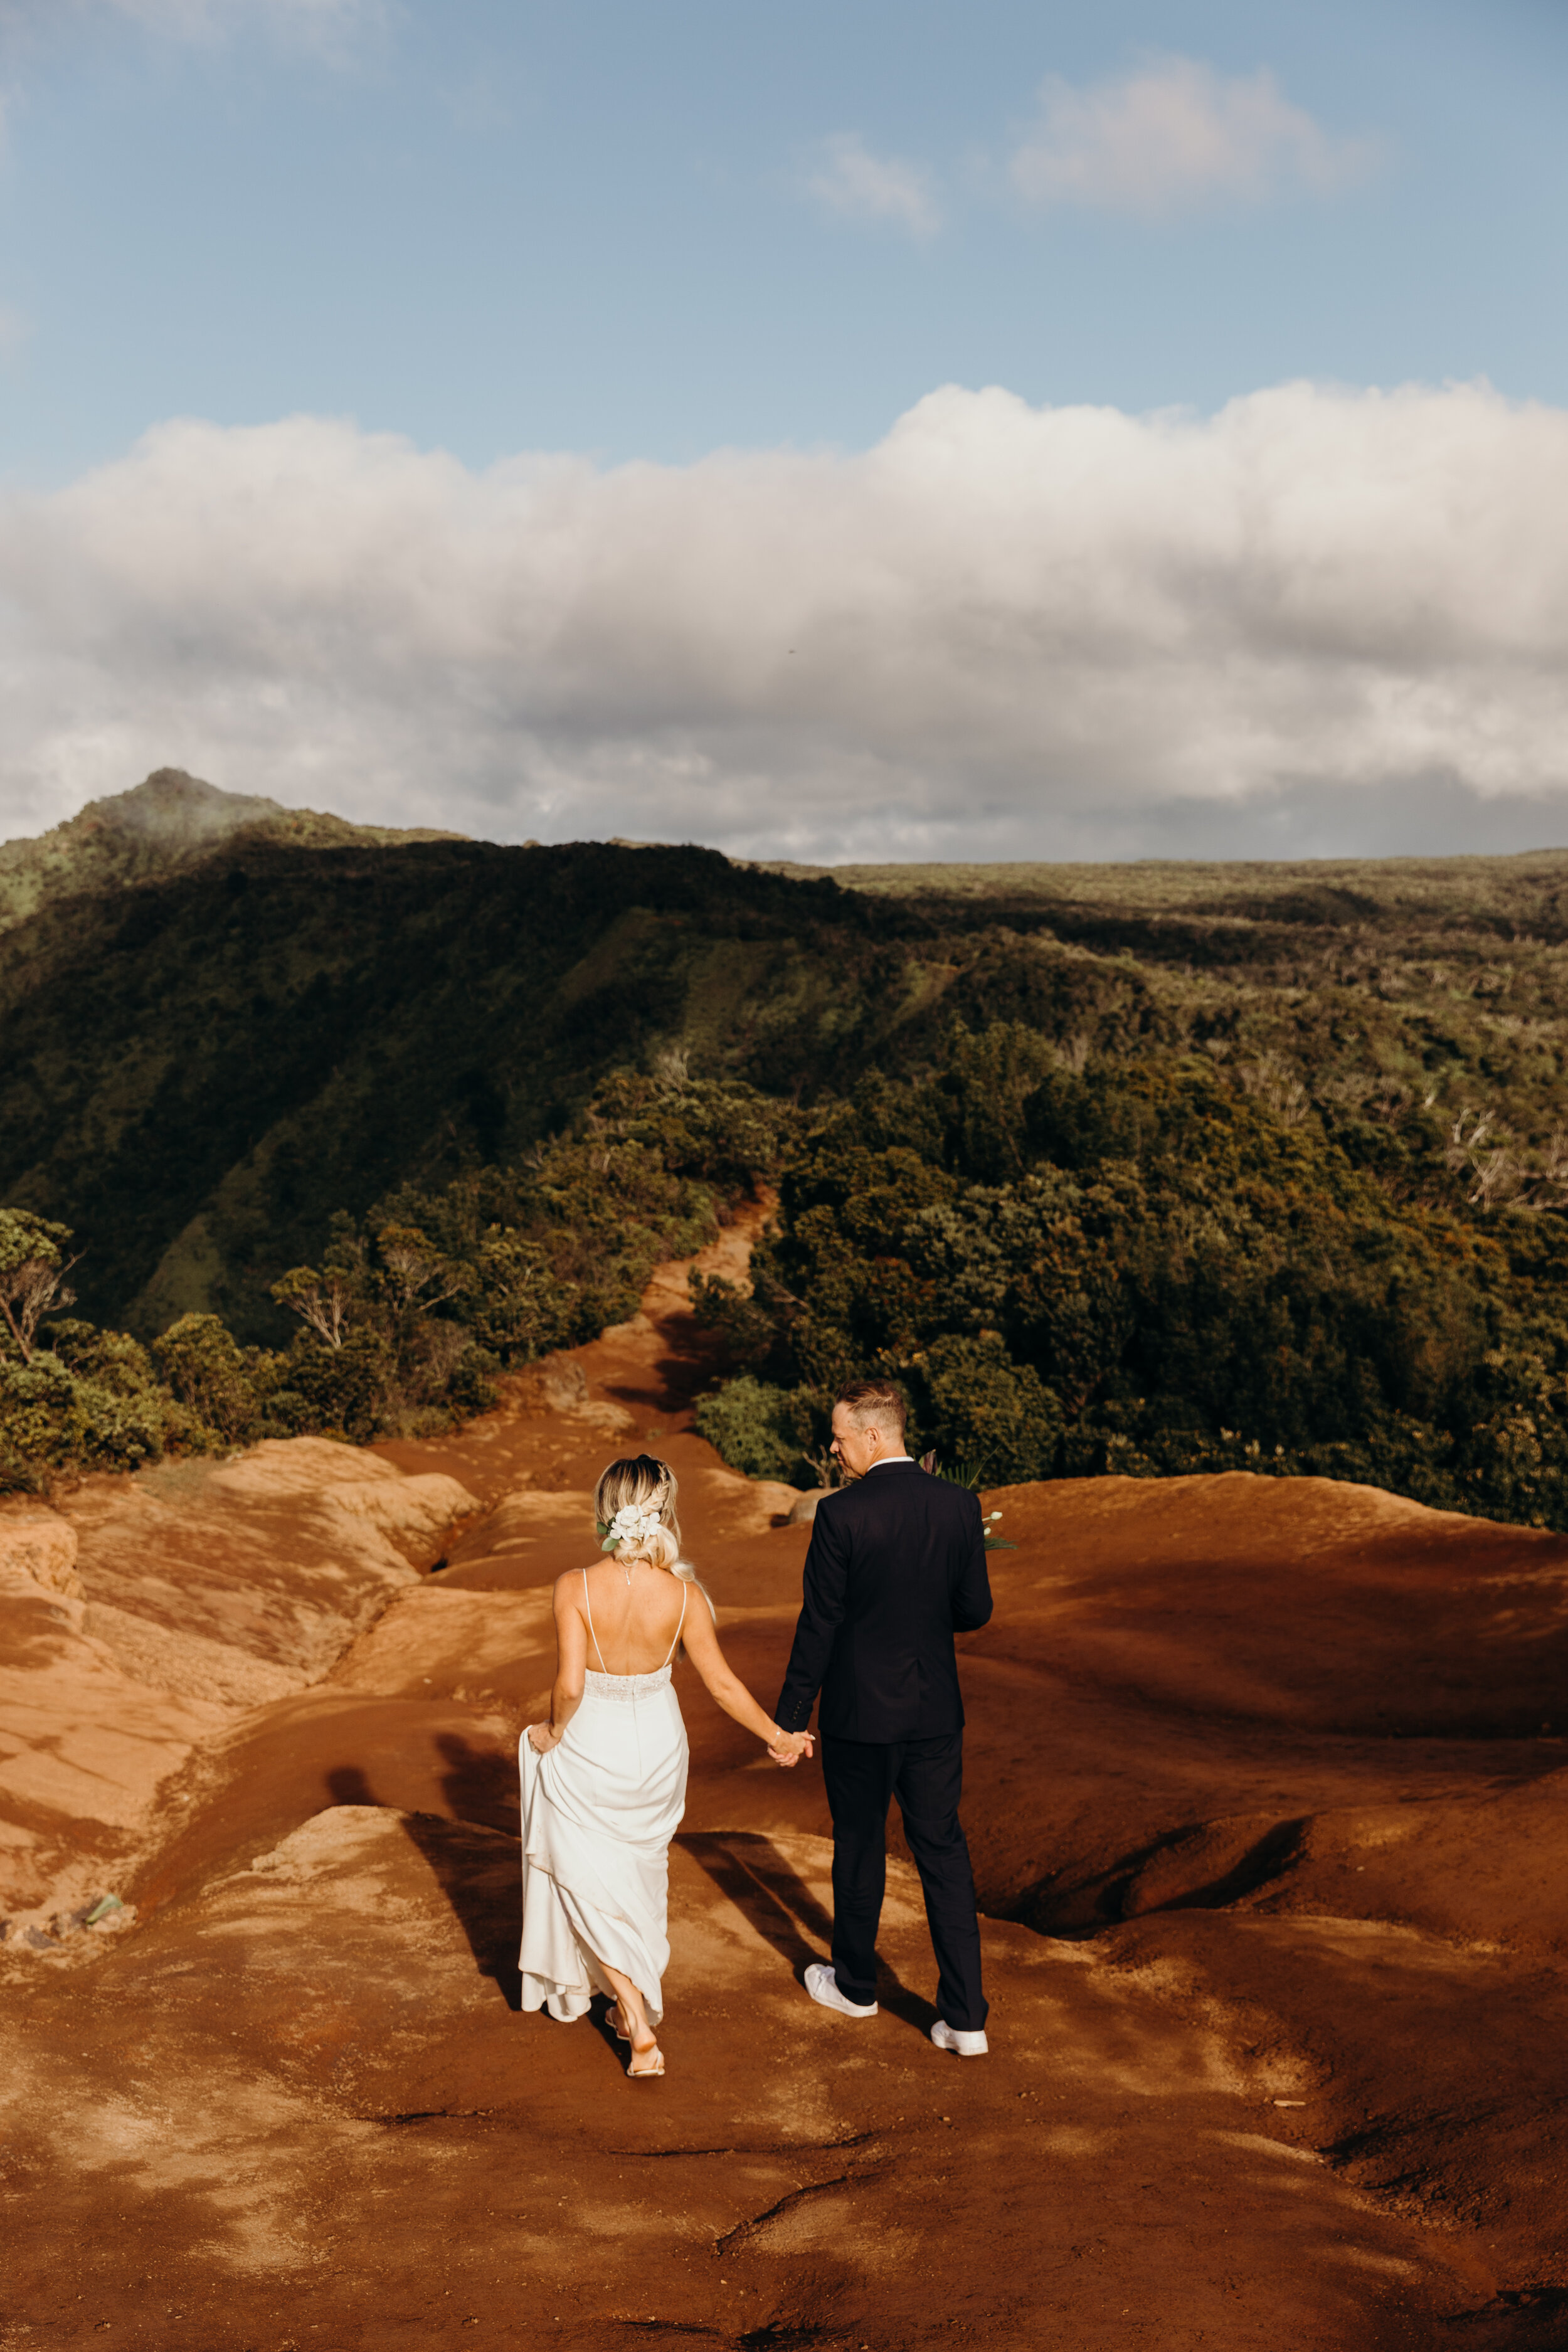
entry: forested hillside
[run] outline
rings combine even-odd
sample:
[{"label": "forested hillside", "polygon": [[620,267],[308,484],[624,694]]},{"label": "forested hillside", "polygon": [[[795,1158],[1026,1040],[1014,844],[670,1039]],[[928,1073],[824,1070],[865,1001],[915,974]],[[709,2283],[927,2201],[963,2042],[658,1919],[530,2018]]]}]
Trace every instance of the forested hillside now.
[{"label": "forested hillside", "polygon": [[[83,1316],[151,1339],[190,1313],[223,1316],[242,1345],[278,1351],[299,1325],[276,1286],[335,1249],[384,1324],[400,1281],[377,1234],[395,1227],[465,1276],[431,1310],[496,1361],[517,1360],[593,1318],[595,1232],[638,1224],[626,1269],[764,1176],[782,1184],[781,1232],[760,1260],[757,1299],[704,1302],[730,1330],[739,1382],[708,1408],[710,1430],[745,1466],[812,1476],[825,1391],[844,1370],[881,1365],[904,1378],[926,1433],[994,1478],[1098,1468],[1314,1467],[1507,1516],[1565,1522],[1563,1213],[1568,1204],[1568,855],[1338,866],[763,870],[706,851],[606,845],[507,848],[445,840],[307,846],[247,825],[171,873],[54,896],[0,938],[0,1200],[72,1231]],[[527,1241],[574,1290],[567,1318],[482,1305],[506,1251]],[[376,1393],[416,1400],[424,1376],[407,1367]],[[642,1198],[646,1172],[703,1193]]]},{"label": "forested hillside", "polygon": [[902,917],[820,886],[739,872],[714,852],[603,848],[511,849],[439,844],[362,851],[296,851],[243,837],[218,860],[163,883],[50,908],[0,940],[0,1197],[45,1213],[89,1238],[77,1283],[92,1313],[145,1331],[194,1307],[223,1312],[247,1338],[279,1328],[267,1291],[279,1271],[316,1253],[336,1211],[357,1214],[403,1181],[438,1182],[477,1165],[503,1164],[581,1115],[606,1074],[680,1046],[696,1070],[745,1073],[776,1092],[814,1091],[856,1071],[907,1013],[923,975],[899,940]]}]

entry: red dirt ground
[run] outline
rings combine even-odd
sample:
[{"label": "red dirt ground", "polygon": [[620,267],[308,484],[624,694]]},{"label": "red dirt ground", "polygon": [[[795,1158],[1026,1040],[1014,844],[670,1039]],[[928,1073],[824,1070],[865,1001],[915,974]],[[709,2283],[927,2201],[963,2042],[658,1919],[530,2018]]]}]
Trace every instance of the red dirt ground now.
[{"label": "red dirt ground", "polygon": [[[691,1431],[689,1400],[710,1369],[684,1307],[684,1268],[659,1269],[638,1318],[576,1354],[589,1384],[518,1382],[505,1407],[452,1439],[354,1452],[312,1441],[82,1487],[62,1508],[0,1511],[0,1974],[10,2029],[0,2109],[0,2351],[102,2342],[148,2352],[393,2352],[437,2341],[483,2347],[1050,2347],[1050,2352],[1548,2352],[1568,2344],[1564,2014],[1568,1542],[1426,1511],[1370,1489],[1245,1477],[1065,1483],[988,1496],[1016,1550],[993,1555],[996,1617],[961,1646],[970,1717],[966,1813],[985,1911],[993,2055],[956,2063],[926,2041],[934,1974],[911,1873],[891,1875],[881,2015],[863,2026],[814,2010],[797,1979],[828,1937],[826,1815],[816,1767],[783,1775],[682,1676],[693,1754],[690,1807],[674,1853],[665,2081],[630,2084],[601,2032],[517,2014],[516,1732],[544,1697],[552,1578],[594,1555],[588,1489],[609,1453],[646,1442],[677,1466],[689,1549],[715,1595],[729,1655],[770,1706],[788,1647],[807,1531],[781,1524],[792,1495],[730,1474]],[[740,1225],[703,1262],[740,1274],[751,1234]],[[90,1929],[67,1920],[110,1890],[129,1906]]]}]

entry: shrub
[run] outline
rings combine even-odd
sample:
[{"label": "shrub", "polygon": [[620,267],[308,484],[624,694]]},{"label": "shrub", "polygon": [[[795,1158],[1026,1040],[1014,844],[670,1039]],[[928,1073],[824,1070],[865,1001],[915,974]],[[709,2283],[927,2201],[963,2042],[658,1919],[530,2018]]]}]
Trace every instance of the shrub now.
[{"label": "shrub", "polygon": [[474,1415],[493,1410],[500,1395],[494,1378],[501,1368],[496,1356],[483,1347],[468,1344],[458,1357],[447,1382],[447,1397],[454,1411],[460,1415]]},{"label": "shrub", "polygon": [[184,1417],[167,1396],[154,1388],[127,1392],[79,1375],[50,1349],[35,1349],[28,1364],[0,1359],[0,1490],[43,1491],[55,1475],[69,1467],[132,1470],[163,1456],[172,1420],[183,1430]]},{"label": "shrub", "polygon": [[729,1465],[752,1477],[779,1479],[806,1490],[826,1482],[829,1412],[821,1397],[801,1390],[786,1391],[746,1376],[728,1382],[700,1402],[696,1414],[697,1429]]},{"label": "shrub", "polygon": [[245,1444],[255,1433],[258,1415],[258,1401],[252,1371],[232,1334],[216,1316],[195,1312],[181,1318],[153,1343],[153,1352],[170,1390],[219,1441],[230,1444]]},{"label": "shrub", "polygon": [[1060,1404],[1032,1366],[1013,1363],[999,1339],[988,1334],[974,1338],[950,1335],[917,1355],[910,1368],[921,1445],[933,1446],[941,1461],[975,1464],[986,1486],[1012,1484],[1056,1475],[1063,1430]]},{"label": "shrub", "polygon": [[363,1328],[350,1332],[341,1347],[331,1349],[309,1334],[301,1334],[278,1366],[276,1396],[302,1399],[308,1415],[302,1429],[289,1433],[303,1433],[307,1430],[363,1444],[381,1433],[393,1406],[395,1365],[388,1347],[379,1333]]}]

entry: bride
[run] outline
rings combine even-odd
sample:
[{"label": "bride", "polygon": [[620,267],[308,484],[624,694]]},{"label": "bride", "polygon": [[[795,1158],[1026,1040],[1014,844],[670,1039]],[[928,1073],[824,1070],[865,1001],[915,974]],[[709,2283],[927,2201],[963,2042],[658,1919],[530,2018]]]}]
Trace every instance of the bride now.
[{"label": "bride", "polygon": [[667,1964],[668,1847],[684,1811],[689,1745],[670,1673],[680,1643],[718,1706],[763,1741],[776,1762],[788,1768],[812,1750],[812,1734],[787,1734],[762,1710],[722,1658],[710,1601],[682,1556],[675,1477],[666,1463],[643,1454],[610,1464],[597,1483],[595,1512],[604,1559],[558,1578],[554,1590],[557,1664],[549,1721],[530,1725],[520,1741],[523,1855],[522,2006],[569,2022],[585,2014],[595,1990],[614,1998],[607,2022],[630,2050],[627,2074],[639,2079],[665,2073],[655,2031],[662,2018],[662,1979]]}]

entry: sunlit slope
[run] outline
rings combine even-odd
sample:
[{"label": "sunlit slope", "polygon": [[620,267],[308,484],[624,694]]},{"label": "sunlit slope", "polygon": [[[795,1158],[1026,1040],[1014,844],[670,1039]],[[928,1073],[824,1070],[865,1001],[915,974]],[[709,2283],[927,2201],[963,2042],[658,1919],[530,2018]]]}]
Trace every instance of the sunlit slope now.
[{"label": "sunlit slope", "polygon": [[1178,908],[1221,918],[1339,923],[1401,918],[1417,912],[1489,914],[1511,922],[1531,904],[1552,918],[1568,886],[1568,849],[1547,847],[1504,856],[1469,856],[1275,861],[1142,858],[1116,863],[1023,861],[810,865],[781,860],[760,861],[763,869],[805,879],[830,874],[842,887],[882,897],[980,897],[1000,901],[1057,902],[1079,908],[1169,910]]}]

